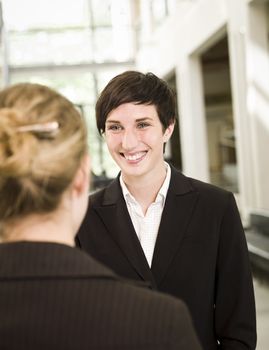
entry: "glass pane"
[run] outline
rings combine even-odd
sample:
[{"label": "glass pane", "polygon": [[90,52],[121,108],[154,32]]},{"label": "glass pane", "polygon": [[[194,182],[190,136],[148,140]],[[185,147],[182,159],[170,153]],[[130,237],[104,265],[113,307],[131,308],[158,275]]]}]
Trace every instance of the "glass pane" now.
[{"label": "glass pane", "polygon": [[48,0],[44,1],[34,0],[2,0],[4,12],[4,19],[8,29],[18,30],[22,30],[34,28],[50,27],[79,26],[89,24],[89,19],[88,0],[78,0],[65,2],[67,0]]},{"label": "glass pane", "polygon": [[98,132],[97,127],[96,129],[95,112],[94,105],[86,104],[84,105],[83,106],[83,113],[87,124],[88,130],[88,143],[90,151],[92,172],[97,176],[102,174],[103,170],[103,166],[102,145],[102,139]]},{"label": "glass pane", "polygon": [[131,25],[130,0],[102,0],[102,7],[99,0],[92,0],[93,22],[94,26],[122,26]]},{"label": "glass pane", "polygon": [[154,20],[155,23],[160,23],[166,16],[167,15],[166,10],[166,0],[152,0],[152,13]]},{"label": "glass pane", "polygon": [[130,0],[112,0],[111,2],[111,6],[112,26],[114,27],[118,26],[123,27],[132,25],[131,24],[131,17]]},{"label": "glass pane", "polygon": [[133,49],[132,30],[128,28],[118,30],[118,29],[113,30],[106,28],[99,28],[94,31],[94,60],[97,62],[114,61],[121,62],[130,60],[133,56]]},{"label": "glass pane", "polygon": [[95,111],[94,105],[85,104],[82,106],[83,114],[87,123],[88,131],[88,143],[90,151],[91,159],[91,163],[92,171],[95,176],[105,175],[110,178],[112,178],[116,176],[119,170],[109,153],[103,138],[99,133],[96,126]]},{"label": "glass pane", "polygon": [[173,13],[176,7],[176,1],[178,0],[167,0],[167,5],[168,13],[169,15]]},{"label": "glass pane", "polygon": [[61,82],[59,79],[57,83],[58,85],[58,89],[66,96],[77,104],[83,105],[86,104],[94,104],[96,99],[94,82],[92,73],[68,74],[68,73],[63,76]]},{"label": "glass pane", "polygon": [[94,104],[96,99],[93,76],[92,73],[84,73],[86,72],[79,73],[72,71],[67,70],[63,72],[49,71],[41,73],[15,73],[11,75],[11,83],[26,82],[38,83],[42,84],[47,85],[59,91],[68,98],[74,103],[79,104]]},{"label": "glass pane", "polygon": [[103,1],[97,0],[91,0],[93,23],[94,26],[111,26],[111,0],[101,0]]},{"label": "glass pane", "polygon": [[113,59],[118,62],[122,62],[130,60],[132,60],[134,56],[134,44],[135,34],[132,28],[121,28],[113,31]]},{"label": "glass pane", "polygon": [[113,58],[113,38],[112,31],[111,29],[103,28],[99,28],[94,31],[94,60],[97,62],[111,61]]},{"label": "glass pane", "polygon": [[11,65],[33,65],[53,63],[53,64],[74,63],[88,62],[92,60],[91,49],[91,32],[88,30],[65,30],[67,31],[51,32],[47,32],[43,31],[27,33],[9,33],[9,61]]}]

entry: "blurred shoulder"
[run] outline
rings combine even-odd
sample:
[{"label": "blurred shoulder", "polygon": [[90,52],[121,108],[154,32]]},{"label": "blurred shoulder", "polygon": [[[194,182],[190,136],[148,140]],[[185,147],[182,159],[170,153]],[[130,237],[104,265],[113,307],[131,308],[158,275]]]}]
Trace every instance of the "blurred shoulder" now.
[{"label": "blurred shoulder", "polygon": [[221,203],[225,204],[234,196],[233,193],[223,188],[214,185],[210,183],[193,178],[185,175],[179,171],[172,167],[171,187],[179,194],[196,193],[199,197],[201,201],[205,201],[212,204],[217,203],[221,204]]}]

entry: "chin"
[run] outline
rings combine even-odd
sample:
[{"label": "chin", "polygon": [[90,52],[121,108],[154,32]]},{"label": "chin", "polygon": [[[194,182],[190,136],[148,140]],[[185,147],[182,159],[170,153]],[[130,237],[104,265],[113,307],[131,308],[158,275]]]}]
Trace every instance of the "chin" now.
[{"label": "chin", "polygon": [[139,177],[144,175],[145,173],[146,175],[146,171],[145,171],[141,169],[134,168],[132,169],[127,169],[125,170],[123,169],[124,174],[126,174],[126,176],[133,177]]}]

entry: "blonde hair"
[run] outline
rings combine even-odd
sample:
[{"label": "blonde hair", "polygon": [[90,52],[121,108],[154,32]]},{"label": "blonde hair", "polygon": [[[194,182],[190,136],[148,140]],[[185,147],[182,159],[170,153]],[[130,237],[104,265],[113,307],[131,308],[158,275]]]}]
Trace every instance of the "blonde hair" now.
[{"label": "blonde hair", "polygon": [[21,83],[0,91],[0,225],[0,234],[6,222],[34,213],[45,213],[50,212],[57,208],[63,193],[71,183],[83,157],[87,150],[87,133],[84,120],[73,104],[59,93],[43,85],[27,83]]}]

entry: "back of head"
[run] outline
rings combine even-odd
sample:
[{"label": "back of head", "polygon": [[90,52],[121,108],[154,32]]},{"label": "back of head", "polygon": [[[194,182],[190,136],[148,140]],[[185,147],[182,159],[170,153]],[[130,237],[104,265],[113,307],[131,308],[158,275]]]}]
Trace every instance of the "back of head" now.
[{"label": "back of head", "polygon": [[57,92],[47,87],[37,84],[23,83],[6,88],[0,92],[0,228],[9,222],[29,214],[50,212],[57,208],[63,193],[71,183],[74,176],[87,149],[87,137],[85,123],[73,104]]},{"label": "back of head", "polygon": [[96,104],[96,115],[97,127],[100,133],[105,132],[105,123],[108,115],[112,110],[125,103],[145,104],[150,105],[155,105],[159,118],[164,130],[175,121],[175,95],[166,82],[152,73],[148,73],[144,74],[136,71],[127,71],[114,77],[106,86],[102,92]]}]

